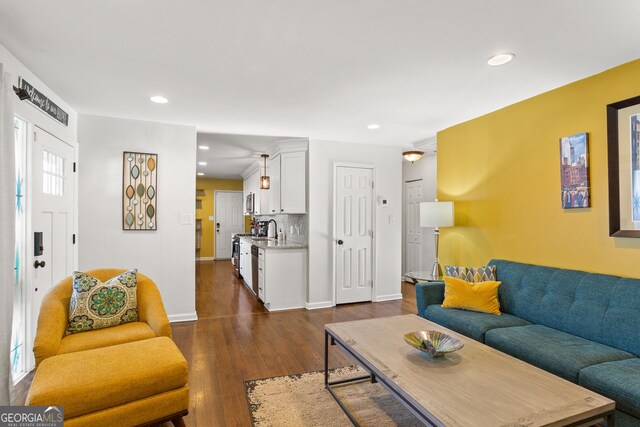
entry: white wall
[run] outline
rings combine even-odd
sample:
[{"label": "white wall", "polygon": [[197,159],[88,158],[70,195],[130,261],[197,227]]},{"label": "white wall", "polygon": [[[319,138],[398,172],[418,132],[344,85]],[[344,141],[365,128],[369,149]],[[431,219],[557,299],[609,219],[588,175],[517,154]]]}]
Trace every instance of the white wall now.
[{"label": "white wall", "polygon": [[[156,282],[161,292],[166,309],[172,321],[195,320],[195,225],[181,225],[181,217],[185,214],[195,215],[196,147],[196,127],[84,115],[79,115],[78,138],[82,147],[79,160],[79,178],[80,216],[78,237],[80,246],[79,267],[83,270],[98,268],[136,268]],[[149,152],[158,154],[157,217],[157,231],[122,231],[122,183],[123,151]]]},{"label": "white wall", "polygon": [[37,89],[69,114],[69,121],[68,126],[65,126],[54,119],[28,101],[20,101],[16,96],[12,96],[14,110],[15,114],[26,120],[28,122],[36,125],[69,144],[75,146],[77,139],[77,112],[73,109],[57,95],[9,52],[4,46],[0,45],[0,63],[2,63],[6,72],[8,72],[12,75],[13,85],[18,86],[18,78],[21,77],[25,79]]},{"label": "white wall", "polygon": [[[418,161],[413,163],[406,161],[403,162],[403,168],[402,175],[403,185],[408,181],[423,179],[423,190],[425,197],[425,201],[432,201],[436,199],[437,185],[437,160],[436,153],[425,151],[425,156]],[[423,231],[424,238],[423,242],[425,259],[424,264],[426,271],[430,270],[435,260],[435,246],[433,228],[425,228]],[[406,263],[405,228],[406,221],[403,221],[402,252],[402,271],[407,272],[405,267]],[[405,195],[403,186],[403,215],[405,215],[404,208],[404,201]]]},{"label": "white wall", "polygon": [[[309,141],[309,280],[308,307],[313,308],[331,306],[334,292],[333,269],[333,253],[335,242],[333,227],[333,174],[335,162],[350,162],[362,164],[370,164],[375,167],[374,188],[376,212],[374,275],[374,301],[401,298],[401,281],[402,197],[402,149],[392,147],[314,140]],[[388,207],[381,207],[378,202],[381,197],[389,200]],[[390,223],[389,217],[393,217],[393,223]]]}]

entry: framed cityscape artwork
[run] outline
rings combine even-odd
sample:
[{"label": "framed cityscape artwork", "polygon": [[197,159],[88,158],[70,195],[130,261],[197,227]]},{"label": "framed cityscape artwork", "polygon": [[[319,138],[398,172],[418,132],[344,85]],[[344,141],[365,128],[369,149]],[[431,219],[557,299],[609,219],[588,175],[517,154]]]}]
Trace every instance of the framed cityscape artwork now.
[{"label": "framed cityscape artwork", "polygon": [[582,208],[590,207],[589,163],[588,148],[588,133],[580,133],[575,135],[560,138],[561,169],[561,197],[563,209]]},{"label": "framed cityscape artwork", "polygon": [[157,154],[130,152],[123,152],[123,169],[122,222],[123,230],[148,231],[157,229],[157,177],[158,163]]},{"label": "framed cityscape artwork", "polygon": [[607,105],[608,161],[609,195],[609,235],[615,237],[621,237],[640,238],[640,96]]}]

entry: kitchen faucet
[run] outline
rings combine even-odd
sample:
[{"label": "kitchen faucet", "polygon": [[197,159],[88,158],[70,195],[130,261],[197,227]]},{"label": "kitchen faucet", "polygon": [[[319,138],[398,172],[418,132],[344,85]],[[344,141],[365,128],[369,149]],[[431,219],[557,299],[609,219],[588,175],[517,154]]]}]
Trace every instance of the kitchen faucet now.
[{"label": "kitchen faucet", "polygon": [[270,219],[268,223],[268,224],[272,222],[274,223],[275,227],[275,232],[274,236],[277,240],[278,234],[278,230],[277,223],[274,219]]}]

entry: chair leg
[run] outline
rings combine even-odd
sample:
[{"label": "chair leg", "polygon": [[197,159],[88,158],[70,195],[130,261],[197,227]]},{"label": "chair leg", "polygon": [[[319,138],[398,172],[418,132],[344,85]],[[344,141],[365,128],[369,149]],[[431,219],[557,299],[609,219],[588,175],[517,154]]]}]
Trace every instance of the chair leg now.
[{"label": "chair leg", "polygon": [[172,423],[174,427],[186,427],[186,425],[184,421],[182,415],[181,417],[175,418],[171,420]]}]

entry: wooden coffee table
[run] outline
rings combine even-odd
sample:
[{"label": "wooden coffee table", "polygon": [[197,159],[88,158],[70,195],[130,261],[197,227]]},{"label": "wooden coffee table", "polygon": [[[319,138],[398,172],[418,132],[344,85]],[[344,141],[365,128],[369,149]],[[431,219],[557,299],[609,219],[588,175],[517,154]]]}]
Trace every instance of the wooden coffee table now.
[{"label": "wooden coffee table", "polygon": [[[380,383],[426,425],[437,426],[475,427],[486,426],[584,426],[607,420],[609,427],[614,425],[615,402],[561,378],[415,315],[390,317],[329,324],[325,325],[325,386],[355,425],[359,424],[334,392],[333,385],[366,379]],[[405,343],[402,337],[405,333],[419,330],[438,330],[464,341],[464,348],[442,358],[430,359]],[[369,375],[362,377],[330,381],[328,368],[329,344],[335,344],[350,355]]]}]

